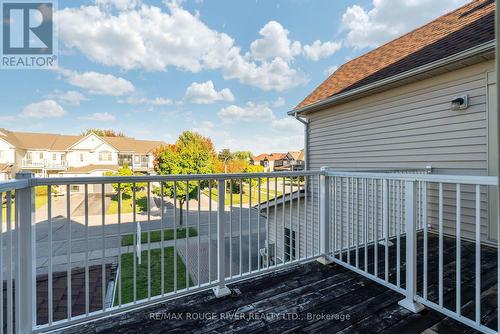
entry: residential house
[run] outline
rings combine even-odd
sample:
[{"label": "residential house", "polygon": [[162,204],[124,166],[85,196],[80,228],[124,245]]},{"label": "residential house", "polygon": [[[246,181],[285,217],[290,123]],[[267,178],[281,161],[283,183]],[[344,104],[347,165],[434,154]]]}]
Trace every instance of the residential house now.
[{"label": "residential house", "polygon": [[265,172],[283,171],[298,170],[304,170],[304,154],[303,150],[301,151],[292,151],[285,153],[273,153],[269,154],[265,153],[259,155],[252,158],[251,163],[255,165],[259,165],[263,166]]},{"label": "residential house", "polygon": [[153,150],[166,143],[158,141],[139,140],[127,137],[102,137],[92,133],[85,136],[79,136],[39,133],[18,132],[0,129],[0,179],[6,180],[14,177],[18,171],[30,171],[41,177],[70,176],[98,176],[110,171],[117,171],[119,167],[126,165],[136,172],[149,173],[153,172]]},{"label": "residential house", "polygon": [[[338,171],[385,172],[406,172],[443,174],[495,176],[498,169],[498,114],[495,65],[494,1],[475,1],[353,60],[343,65],[315,89],[288,114],[306,121],[306,157],[310,171],[327,167]],[[498,212],[496,192],[491,188],[482,190],[481,238],[483,243],[496,245]],[[462,237],[475,239],[474,188],[462,185],[461,203],[468,209],[462,212]],[[444,209],[444,234],[456,235],[456,210],[453,204],[457,197],[455,188],[444,184],[444,196],[448,199]],[[437,202],[438,190],[436,185],[428,186],[429,209],[427,219],[431,231],[437,232],[439,210]],[[294,235],[306,228],[302,226],[285,232]],[[279,204],[277,216],[281,217],[283,208]],[[270,243],[275,243],[272,230]],[[278,230],[284,227],[278,220]],[[285,203],[285,213],[290,209]],[[396,191],[389,186],[389,192]],[[278,257],[283,251],[278,249]]]}]

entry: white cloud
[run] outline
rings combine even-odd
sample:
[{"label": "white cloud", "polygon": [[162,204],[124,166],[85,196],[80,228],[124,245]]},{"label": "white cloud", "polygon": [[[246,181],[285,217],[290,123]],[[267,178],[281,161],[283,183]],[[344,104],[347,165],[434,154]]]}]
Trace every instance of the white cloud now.
[{"label": "white cloud", "polygon": [[301,44],[297,41],[292,42],[288,37],[289,31],[284,28],[281,24],[275,21],[269,21],[259,32],[263,38],[252,41],[250,48],[252,57],[257,60],[273,60],[276,56],[288,61],[292,60],[297,55],[301,53]]},{"label": "white cloud", "polygon": [[275,116],[274,115],[272,110],[266,105],[258,105],[250,102],[245,106],[241,107],[239,106],[233,105],[223,108],[218,112],[218,116],[225,122],[242,121],[248,122],[249,121],[258,121],[273,120]]},{"label": "white cloud", "polygon": [[171,99],[161,98],[163,97],[149,98],[133,96],[129,96],[131,97],[128,97],[124,100],[120,100],[117,102],[121,103],[125,103],[133,105],[146,105],[159,106],[172,105],[173,101]]},{"label": "white cloud", "polygon": [[198,104],[211,104],[220,101],[233,102],[235,99],[230,89],[225,88],[218,92],[215,89],[213,82],[210,79],[209,81],[202,83],[193,82],[187,89],[185,95],[185,100]]},{"label": "white cloud", "polygon": [[421,25],[443,14],[469,2],[471,0],[403,0],[399,1],[389,0],[372,0],[372,4],[371,9],[365,9],[358,5],[348,7],[342,18],[342,27],[347,30],[346,45],[360,49],[370,47],[376,47]]},{"label": "white cloud", "polygon": [[113,7],[119,10],[123,10],[132,9],[138,6],[141,2],[140,0],[95,0],[95,1],[97,5],[106,8],[104,9],[109,9]]},{"label": "white cloud", "polygon": [[107,112],[104,112],[102,113],[97,112],[92,114],[91,115],[78,117],[80,120],[95,121],[99,121],[103,122],[108,121],[112,121],[116,120],[116,117],[113,115]]},{"label": "white cloud", "polygon": [[[242,83],[263,89],[280,91],[304,84],[308,81],[301,72],[290,67],[286,60],[299,52],[297,43],[291,43],[289,50],[278,48],[270,52],[260,41],[255,48],[264,59],[254,59],[249,55],[243,55],[230,36],[209,28],[200,18],[198,13],[193,14],[182,8],[178,2],[167,2],[167,12],[156,6],[143,4],[136,8],[111,12],[99,6],[83,6],[76,8],[66,8],[58,12],[57,18],[60,28],[60,37],[67,47],[77,49],[93,61],[110,66],[117,66],[124,70],[141,69],[152,71],[164,71],[171,67],[195,73],[205,70],[221,70],[225,79],[237,79]],[[270,53],[275,53],[275,58],[268,58]]]},{"label": "white cloud", "polygon": [[0,116],[0,122],[11,122],[15,121],[16,117],[14,116],[8,115],[2,116],[4,115]]},{"label": "white cloud", "polygon": [[82,93],[75,91],[70,91],[64,92],[57,90],[54,91],[54,92],[46,96],[50,99],[55,99],[61,103],[73,106],[78,106],[80,105],[82,101],[87,100],[87,99]]},{"label": "white cloud", "polygon": [[59,105],[56,101],[48,99],[37,103],[30,104],[23,109],[22,114],[25,117],[41,119],[44,118],[53,118],[62,117],[65,113],[64,109]]},{"label": "white cloud", "polygon": [[325,69],[324,74],[328,76],[329,76],[334,73],[334,72],[338,70],[339,67],[335,65],[327,67],[327,69]]},{"label": "white cloud", "polygon": [[285,131],[291,133],[300,131],[304,129],[302,123],[291,117],[288,117],[280,119],[276,119],[272,121],[272,127],[277,130],[280,130]]},{"label": "white cloud", "polygon": [[202,121],[200,125],[197,127],[193,128],[193,131],[197,132],[205,136],[207,136],[211,138],[224,137],[229,136],[228,132],[224,130],[221,130],[219,126],[210,121]]},{"label": "white cloud", "polygon": [[286,102],[284,98],[283,97],[279,97],[272,103],[272,107],[277,108],[285,106]]},{"label": "white cloud", "polygon": [[315,61],[319,60],[319,59],[328,57],[332,55],[341,49],[342,45],[340,42],[332,42],[328,41],[323,43],[319,40],[315,40],[311,45],[304,45],[304,55],[309,59]]},{"label": "white cloud", "polygon": [[120,77],[117,77],[110,74],[105,74],[94,72],[90,72],[78,73],[78,72],[65,69],[58,69],[58,72],[64,76],[69,84],[86,90],[92,94],[99,95],[120,96],[134,91],[135,89],[134,85],[129,81]]}]

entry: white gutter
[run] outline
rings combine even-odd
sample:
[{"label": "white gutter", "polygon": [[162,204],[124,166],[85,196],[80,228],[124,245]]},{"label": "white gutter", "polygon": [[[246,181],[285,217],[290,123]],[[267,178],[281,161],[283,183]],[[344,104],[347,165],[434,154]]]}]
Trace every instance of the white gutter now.
[{"label": "white gutter", "polygon": [[303,119],[299,117],[297,113],[295,113],[293,117],[304,125],[304,170],[308,170],[309,168],[309,121]]},{"label": "white gutter", "polygon": [[416,68],[391,77],[383,79],[367,85],[342,93],[336,94],[332,96],[304,107],[292,110],[288,112],[288,115],[297,117],[297,115],[306,112],[317,111],[328,107],[346,99],[365,92],[391,84],[395,83],[399,81],[443,67],[464,59],[472,57],[486,52],[495,50],[495,42],[494,40],[469,49],[439,60]]}]

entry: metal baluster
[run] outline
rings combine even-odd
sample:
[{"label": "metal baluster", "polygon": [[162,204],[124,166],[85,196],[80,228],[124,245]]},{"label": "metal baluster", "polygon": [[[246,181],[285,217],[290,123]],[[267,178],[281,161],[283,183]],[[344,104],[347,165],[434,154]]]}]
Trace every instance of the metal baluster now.
[{"label": "metal baluster", "polygon": [[165,231],[164,226],[164,212],[165,208],[164,201],[164,183],[160,181],[160,201],[161,199],[160,208],[161,212],[160,217],[160,237],[161,245],[160,249],[161,257],[160,261],[161,273],[161,295],[164,296],[165,292],[165,268],[164,235]]},{"label": "metal baluster", "polygon": [[461,313],[461,185],[457,183],[456,188],[456,312],[459,316]]},{"label": "metal baluster", "polygon": [[344,237],[344,211],[343,206],[344,208],[343,202],[344,204],[343,197],[343,179],[344,178],[340,177],[340,191],[339,195],[340,199],[339,198],[340,204],[340,245],[339,260],[343,262]]},{"label": "metal baluster", "polygon": [[[198,180],[198,190],[197,199],[198,203],[197,212],[197,269],[198,287],[202,286],[201,285],[200,266],[201,253],[200,250],[200,233],[201,211],[201,182],[202,181]],[[189,234],[189,228],[188,230],[188,236]]]},{"label": "metal baluster", "polygon": [[266,269],[270,268],[269,267],[270,254],[269,245],[269,236],[270,238],[269,229],[269,193],[270,189],[269,178],[268,176],[266,179],[266,193],[267,191],[266,200],[266,237],[265,241],[266,253],[265,251],[266,257]]},{"label": "metal baluster", "polygon": [[72,237],[71,220],[70,215],[71,211],[70,204],[70,189],[68,184],[66,187],[66,204],[67,214],[68,238],[67,261],[67,317],[70,321],[72,317],[72,296],[71,277],[72,273],[71,262]]},{"label": "metal baluster", "polygon": [[368,239],[369,235],[368,230],[368,179],[363,179],[362,185],[363,189],[363,213],[364,235],[364,269],[365,273],[368,273]]},{"label": "metal baluster", "polygon": [[189,180],[186,180],[186,208],[185,231],[185,253],[186,251],[185,258],[185,274],[186,278],[185,279],[186,289],[189,290],[189,269],[188,271],[189,263],[189,232],[188,234],[189,228],[189,202],[190,198],[189,196],[190,192],[189,187]]},{"label": "metal baluster", "polygon": [[242,197],[242,180],[240,177],[239,182],[239,273],[240,277],[243,273],[242,264],[243,259],[242,246]]},{"label": "metal baluster", "polygon": [[85,270],[85,312],[87,316],[90,312],[89,283],[89,222],[88,191],[88,184],[84,184],[84,188],[85,196],[84,194],[85,226],[85,247],[86,247],[84,264]]},{"label": "metal baluster", "polygon": [[7,232],[7,246],[6,250],[7,254],[7,292],[7,333],[13,333],[14,329],[13,324],[13,312],[14,308],[13,295],[13,269],[12,265],[13,261],[13,243],[12,220],[12,192],[7,190],[6,195],[6,210]]},{"label": "metal baluster", "polygon": [[284,176],[282,179],[282,188],[283,192],[282,201],[282,264],[285,264],[286,261],[285,256],[285,238],[286,212],[286,189],[285,184],[286,180]]},{"label": "metal baluster", "polygon": [[150,195],[151,191],[150,186],[150,182],[148,182],[147,185],[147,227],[148,225],[147,232],[147,243],[148,247],[147,249],[147,253],[148,261],[147,259],[148,279],[148,300],[152,299],[151,298],[151,226],[150,199],[151,201]]},{"label": "metal baluster", "polygon": [[360,269],[359,268],[359,182],[358,184],[359,179],[357,177],[355,180],[355,193],[354,191],[355,197],[355,202],[353,202],[353,210],[354,208],[354,203],[355,205],[355,232],[356,230],[355,240],[356,244],[355,253],[356,258],[355,261],[356,268]]},{"label": "metal baluster", "polygon": [[249,182],[249,203],[248,218],[249,218],[248,227],[248,273],[252,273],[251,249],[252,247],[251,243],[252,227],[251,221],[252,217],[251,213],[252,211],[252,180],[250,177]]},{"label": "metal baluster", "polygon": [[297,178],[298,182],[297,195],[297,237],[296,247],[297,255],[297,260],[301,260],[301,228],[300,209],[300,203],[301,183],[301,178],[299,175]]},{"label": "metal baluster", "polygon": [[402,199],[401,192],[399,191],[402,181],[399,180],[394,183],[395,190],[395,194],[396,198],[395,197],[396,208],[395,217],[396,239],[396,267],[397,271],[396,278],[396,283],[397,287],[401,287],[401,269],[400,271],[401,263],[401,240],[400,242],[401,227],[400,223],[402,219]]},{"label": "metal baluster", "polygon": [[351,227],[350,214],[351,210],[350,206],[351,206],[350,200],[351,196],[350,194],[351,192],[351,178],[346,179],[347,183],[347,187],[346,185],[347,191],[346,198],[347,210],[346,214],[347,214],[346,220],[347,224],[347,263],[350,264],[350,248],[351,242],[350,244],[351,231],[350,233]]},{"label": "metal baluster", "polygon": [[378,220],[379,216],[378,212],[379,200],[378,198],[379,194],[379,181],[375,179],[374,182],[374,200],[373,198],[374,204],[374,212],[375,232],[374,253],[374,274],[377,278],[378,276],[378,247],[379,237],[378,233],[379,231]]},{"label": "metal baluster", "polygon": [[[174,205],[173,206],[173,218],[174,250],[173,254],[174,272],[173,282],[174,288],[174,293],[177,292],[178,287],[177,284],[177,229],[177,183],[178,182],[174,181],[173,187],[174,191],[173,198]],[[210,267],[210,256],[209,258],[209,269]],[[208,189],[210,190],[209,195],[210,197],[211,190],[212,189]],[[209,245],[209,253],[210,251],[210,243]],[[209,203],[211,203],[211,198],[210,198]],[[210,219],[209,217],[209,221],[210,223]],[[210,274],[210,269],[209,272]]]},{"label": "metal baluster", "polygon": [[120,308],[122,304],[122,278],[121,255],[121,248],[122,244],[121,239],[122,241],[121,232],[121,185],[122,184],[118,183],[118,215],[117,219],[118,219],[117,223],[118,227],[118,273],[117,277],[118,297],[118,304]]},{"label": "metal baluster", "polygon": [[423,263],[423,298],[427,300],[428,292],[428,234],[427,213],[427,183],[422,181],[421,186],[421,191],[422,199],[421,197],[422,213],[422,222],[424,229],[424,235],[423,256],[424,256]]},{"label": "metal baluster", "polygon": [[212,192],[212,182],[210,179],[209,184],[209,206],[208,227],[208,270],[209,276],[208,283],[212,283],[212,274],[211,276],[212,268],[211,270],[212,264],[212,250],[211,252],[212,244]]},{"label": "metal baluster", "polygon": [[[52,199],[50,195],[51,190],[51,186],[47,186],[47,206],[48,214],[47,212],[48,224],[48,324],[52,326],[53,318],[53,276],[52,269],[53,237],[52,214]],[[3,330],[3,321],[0,321],[0,325]],[[0,240],[2,239],[3,234],[0,234]],[[0,303],[2,303],[4,299],[0,299]],[[0,192],[0,202],[2,197]],[[4,283],[1,278],[0,282]],[[4,291],[3,290],[3,286],[0,290]],[[0,213],[0,220],[1,218],[1,211]],[[1,220],[0,222],[0,229],[1,227]],[[2,313],[3,316],[3,310]]]},{"label": "metal baluster", "polygon": [[475,207],[476,211],[475,224],[475,240],[476,244],[475,255],[475,320],[477,325],[481,325],[481,200],[480,185],[476,185],[475,195],[476,199]]},{"label": "metal baluster", "polygon": [[277,194],[278,194],[277,182],[277,178],[275,176],[274,181],[275,190],[274,197],[274,219],[275,231],[274,254],[274,266],[277,267],[277,248],[278,238],[278,234],[277,229],[278,231],[278,225],[277,220],[278,222],[277,212],[277,208],[278,208],[277,204],[278,198]]},{"label": "metal baluster", "polygon": [[[142,243],[142,234],[138,235],[137,230],[136,230],[133,234],[134,236],[133,241],[134,239],[133,250],[134,248],[133,261],[133,301],[135,305],[137,298],[137,258],[139,255],[139,265],[142,255],[137,246],[139,242]],[[133,198],[132,202],[133,212],[133,223],[136,228],[137,229],[136,213],[136,185],[134,182],[132,186],[133,187],[132,192]]]},{"label": "metal baluster", "polygon": [[101,206],[102,212],[101,237],[102,244],[101,255],[101,285],[102,307],[102,311],[105,311],[106,307],[105,308],[106,282],[105,259],[105,208],[106,210],[105,201],[105,185],[104,182],[101,186]]},{"label": "metal baluster", "polygon": [[261,230],[260,232],[261,226],[260,220],[261,212],[261,179],[259,176],[258,181],[258,204],[257,225],[258,225],[257,232],[257,266],[259,273],[261,270],[261,266],[260,247],[260,236]]},{"label": "metal baluster", "polygon": [[383,213],[385,241],[385,254],[384,263],[385,277],[385,281],[388,282],[389,278],[389,246],[388,248],[389,240],[389,227],[390,229],[389,222],[389,197],[388,180],[384,178],[383,183]]},{"label": "metal baluster", "polygon": [[439,183],[439,196],[438,200],[439,210],[438,216],[439,242],[439,249],[438,253],[439,257],[438,274],[439,279],[438,280],[438,284],[439,306],[442,307],[443,305],[443,250],[444,252],[443,245],[443,184]]},{"label": "metal baluster", "polygon": [[229,269],[230,277],[233,277],[232,262],[233,264],[233,252],[232,248],[233,240],[233,220],[232,216],[233,210],[233,180],[229,178],[229,189],[230,187],[229,196],[230,201],[229,220],[230,237],[229,240],[230,240],[229,245],[229,260],[230,258],[229,265]]}]

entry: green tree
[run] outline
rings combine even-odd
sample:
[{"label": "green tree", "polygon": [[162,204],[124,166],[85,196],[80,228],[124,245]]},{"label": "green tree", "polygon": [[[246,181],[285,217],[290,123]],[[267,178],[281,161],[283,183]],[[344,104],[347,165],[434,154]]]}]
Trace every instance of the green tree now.
[{"label": "green tree", "polygon": [[243,160],[247,162],[251,162],[249,161],[251,160],[253,155],[252,154],[250,151],[237,151],[233,153],[233,157],[236,159],[241,160]]},{"label": "green tree", "polygon": [[103,129],[93,128],[89,128],[82,132],[81,135],[84,136],[89,135],[87,134],[93,133],[99,136],[104,137],[125,137],[125,134],[122,132],[118,132],[112,129]]},{"label": "green tree", "polygon": [[[146,186],[146,183],[135,183],[135,187],[134,189],[134,183],[120,182],[122,183],[116,183],[112,184],[113,188],[117,193],[120,188],[121,200],[123,197],[123,195],[132,196],[134,190],[136,191]],[[106,172],[104,176],[114,176],[125,177],[134,176],[133,171],[125,164],[123,167],[119,168],[117,173],[111,172]]]},{"label": "green tree", "polygon": [[[155,150],[154,168],[158,175],[163,175],[209,174],[214,173],[217,156],[212,141],[208,138],[201,135],[195,132],[185,131],[179,137],[174,145],[163,146]],[[183,211],[184,203],[190,199],[197,197],[198,191],[198,181],[189,182],[183,181],[171,182],[162,182],[164,194],[172,199],[175,198],[178,203],[180,212],[179,217],[179,224],[183,225]],[[209,183],[203,182],[200,186],[204,187]]]}]

